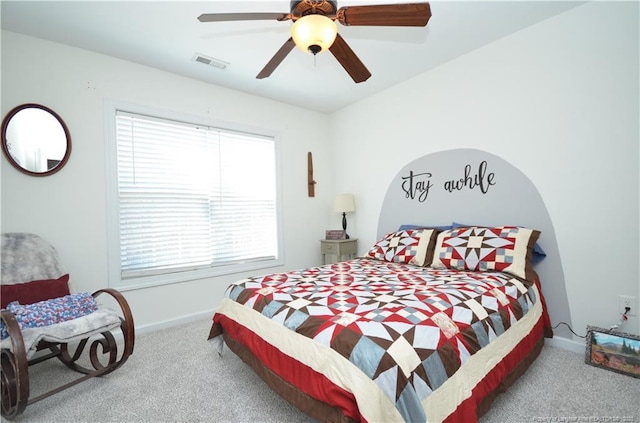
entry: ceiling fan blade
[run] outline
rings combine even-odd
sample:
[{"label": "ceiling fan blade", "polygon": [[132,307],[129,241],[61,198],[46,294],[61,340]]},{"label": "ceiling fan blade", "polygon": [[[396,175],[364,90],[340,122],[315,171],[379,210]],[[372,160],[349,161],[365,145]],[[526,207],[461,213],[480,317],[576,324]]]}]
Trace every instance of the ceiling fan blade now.
[{"label": "ceiling fan blade", "polygon": [[290,52],[295,46],[295,43],[291,37],[280,47],[280,48],[266,65],[255,78],[262,79],[270,76],[272,73]]},{"label": "ceiling fan blade", "polygon": [[291,15],[287,13],[214,13],[209,14],[203,14],[198,17],[199,22],[213,22],[236,21],[263,20],[275,20],[282,21],[290,19]]},{"label": "ceiling fan blade", "polygon": [[334,56],[356,83],[359,83],[367,80],[372,75],[349,46],[341,35],[337,34],[336,39],[329,49]]},{"label": "ceiling fan blade", "polygon": [[336,18],[342,25],[379,26],[426,26],[431,16],[430,6],[429,3],[407,3],[403,4],[376,5],[356,6],[346,6],[339,9]]}]

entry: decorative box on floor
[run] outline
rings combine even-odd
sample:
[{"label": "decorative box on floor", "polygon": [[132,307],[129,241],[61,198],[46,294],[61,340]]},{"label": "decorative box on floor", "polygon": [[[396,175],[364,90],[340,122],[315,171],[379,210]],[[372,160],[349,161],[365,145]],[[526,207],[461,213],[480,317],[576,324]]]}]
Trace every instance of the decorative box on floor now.
[{"label": "decorative box on floor", "polygon": [[[133,318],[127,301],[119,291],[107,288],[92,293],[72,293],[69,286],[69,275],[60,263],[55,248],[36,234],[25,233],[9,233],[1,235],[1,321],[2,417],[13,419],[24,411],[27,406],[93,377],[106,375],[124,364],[133,351],[135,339]],[[29,366],[55,357],[82,376],[30,399]]]}]

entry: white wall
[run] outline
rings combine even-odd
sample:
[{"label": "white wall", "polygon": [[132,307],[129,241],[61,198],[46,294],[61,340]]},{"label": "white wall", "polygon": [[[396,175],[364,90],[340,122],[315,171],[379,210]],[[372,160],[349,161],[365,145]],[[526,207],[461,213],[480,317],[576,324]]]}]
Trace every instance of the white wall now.
[{"label": "white wall", "polygon": [[[619,293],[639,297],[639,134],[638,3],[614,3],[592,2],[502,39],[332,115],[332,136],[337,188],[358,195],[359,209],[350,224],[352,234],[360,238],[360,249],[375,242],[378,214],[388,185],[397,172],[407,163],[428,153],[455,148],[478,148],[502,157],[525,173],[537,187],[549,211],[555,230],[564,271],[573,329],[580,334],[586,334],[586,324],[607,328],[618,322],[617,307]],[[621,329],[638,334],[638,318],[634,318]]]},{"label": "white wall", "polygon": [[[1,175],[2,203],[1,230],[5,232],[20,231],[37,233],[55,245],[72,277],[76,291],[91,291],[107,285],[107,259],[104,100],[108,99],[153,107],[216,122],[229,122],[276,131],[280,133],[285,243],[285,269],[321,264],[319,242],[328,226],[333,192],[327,137],[328,116],[203,83],[106,56],[9,32],[2,31],[2,116],[17,105],[29,102],[41,103],[55,110],[66,122],[72,137],[72,154],[65,168],[50,177],[40,178],[23,175],[9,165],[3,156]],[[229,276],[126,292],[137,326],[141,327],[212,310],[219,302],[227,285],[242,275]],[[307,197],[307,151],[313,151],[315,162],[316,198]],[[308,121],[315,121],[314,131],[309,131]]]}]

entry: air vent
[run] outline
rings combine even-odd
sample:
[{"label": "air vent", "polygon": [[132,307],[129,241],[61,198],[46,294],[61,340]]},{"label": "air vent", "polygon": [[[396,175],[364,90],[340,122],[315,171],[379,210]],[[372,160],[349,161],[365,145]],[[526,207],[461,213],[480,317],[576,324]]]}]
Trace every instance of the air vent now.
[{"label": "air vent", "polygon": [[229,64],[229,63],[210,57],[203,55],[199,53],[195,53],[192,59],[194,61],[200,63],[220,69],[225,69]]}]

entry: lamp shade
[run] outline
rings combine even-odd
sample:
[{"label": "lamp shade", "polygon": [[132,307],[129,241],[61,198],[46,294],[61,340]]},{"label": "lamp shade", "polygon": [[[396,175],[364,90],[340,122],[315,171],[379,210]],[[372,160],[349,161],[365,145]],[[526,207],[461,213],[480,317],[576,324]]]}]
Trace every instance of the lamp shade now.
[{"label": "lamp shade", "polygon": [[343,213],[350,213],[355,212],[355,203],[354,198],[352,194],[338,194],[334,200],[334,204],[333,208],[334,212]]},{"label": "lamp shade", "polygon": [[295,43],[301,50],[315,54],[324,51],[330,47],[335,40],[337,33],[337,26],[333,20],[323,15],[316,14],[312,14],[301,17],[294,22],[291,28],[291,34]]}]

